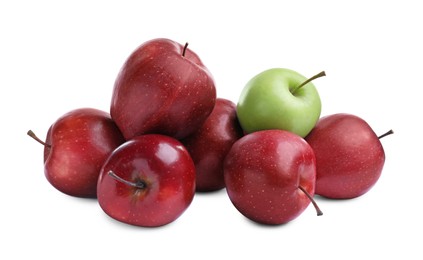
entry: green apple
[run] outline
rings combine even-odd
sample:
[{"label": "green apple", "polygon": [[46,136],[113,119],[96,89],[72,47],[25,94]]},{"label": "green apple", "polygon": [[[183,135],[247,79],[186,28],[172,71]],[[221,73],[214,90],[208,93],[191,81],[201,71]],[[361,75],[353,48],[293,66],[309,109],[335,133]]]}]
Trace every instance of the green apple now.
[{"label": "green apple", "polygon": [[265,71],[252,78],[246,85],[242,91],[237,106],[237,115],[244,132],[249,133],[261,130],[276,129],[286,130],[294,133],[304,138],[313,128],[319,119],[321,112],[321,102],[320,97],[314,85],[311,81],[325,75],[324,71],[308,79],[295,71],[283,68],[274,68]]}]

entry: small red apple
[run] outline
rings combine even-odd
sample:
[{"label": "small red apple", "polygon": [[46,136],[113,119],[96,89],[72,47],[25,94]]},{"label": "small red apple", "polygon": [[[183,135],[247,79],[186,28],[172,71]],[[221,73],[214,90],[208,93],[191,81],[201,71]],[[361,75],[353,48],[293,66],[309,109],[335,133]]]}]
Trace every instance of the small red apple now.
[{"label": "small red apple", "polygon": [[112,151],[124,142],[124,138],[108,113],[92,108],[82,108],[70,111],[62,116],[49,128],[45,142],[42,141],[30,130],[28,134],[44,145],[44,170],[46,178],[55,188],[64,193],[72,196],[83,197],[96,197],[97,180],[102,166],[104,162]]},{"label": "small red apple", "polygon": [[[314,150],[316,156],[317,166],[316,194],[329,198],[338,199],[348,199],[357,197],[363,195],[373,187],[380,177],[385,160],[385,155],[384,150],[378,136],[374,132],[367,122],[361,118],[357,116],[349,114],[340,113],[322,117],[311,132],[306,138],[306,140]],[[390,131],[384,135],[394,133]]]},{"label": "small red apple", "polygon": [[224,176],[228,195],[235,207],[246,217],[258,223],[275,225],[289,222],[300,215],[312,201],[319,215],[323,214],[312,199],[314,193],[316,172],[315,158],[313,150],[300,136],[284,130],[261,130],[247,135],[238,140],[232,147],[225,160],[224,169]]},{"label": "small red apple", "polygon": [[196,168],[196,191],[213,191],[221,189],[225,187],[223,172],[223,162],[234,142],[243,136],[243,132],[239,124],[236,114],[236,105],[231,101],[226,99],[218,98],[212,112],[200,129],[188,137],[182,140],[182,142],[189,152],[194,161]]},{"label": "small red apple", "polygon": [[196,54],[185,46],[168,39],[153,39],[139,46],[128,58],[122,68],[115,82],[112,98],[110,112],[112,117],[127,140],[141,134],[152,133],[164,134],[181,139],[195,132],[205,121],[214,107],[216,96],[216,92],[213,77]]},{"label": "small red apple", "polygon": [[111,154],[103,166],[98,180],[97,195],[99,204],[105,213],[117,220],[128,224],[147,227],[155,227],[167,224],[177,219],[188,207],[192,201],[195,193],[195,166],[188,152],[182,144],[177,140],[167,136],[155,134],[148,134],[133,138],[120,146]]}]

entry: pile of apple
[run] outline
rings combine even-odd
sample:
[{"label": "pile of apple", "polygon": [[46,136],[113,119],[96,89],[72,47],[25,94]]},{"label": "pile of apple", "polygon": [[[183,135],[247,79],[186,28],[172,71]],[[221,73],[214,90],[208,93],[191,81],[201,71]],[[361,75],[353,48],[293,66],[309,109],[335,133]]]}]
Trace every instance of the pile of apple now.
[{"label": "pile of apple", "polygon": [[266,224],[283,224],[299,216],[311,202],[319,215],[323,214],[313,199],[314,194],[337,199],[354,198],[367,192],[376,182],[381,174],[385,157],[379,138],[362,118],[348,114],[336,114],[320,118],[321,102],[317,90],[311,81],[325,75],[324,71],[308,79],[296,72],[286,69],[270,69],[259,74],[250,80],[242,91],[237,106],[230,100],[216,97],[216,89],[212,75],[192,50],[169,39],[153,39],[142,44],[128,57],[115,82],[109,113],[91,108],[75,109],[63,115],[51,125],[44,142],[31,131],[27,133],[44,146],[44,170],[47,180],[58,190],[71,196],[96,198],[104,212],[116,220],[133,225],[151,227],[165,225],[177,219],[190,205],[196,192],[216,191],[224,188],[236,209],[251,220]]}]

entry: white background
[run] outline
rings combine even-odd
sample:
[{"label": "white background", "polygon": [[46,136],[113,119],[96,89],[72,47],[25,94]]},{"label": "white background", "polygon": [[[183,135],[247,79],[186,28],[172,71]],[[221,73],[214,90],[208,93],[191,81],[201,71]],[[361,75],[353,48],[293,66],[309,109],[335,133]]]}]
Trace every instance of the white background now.
[{"label": "white background", "polygon": [[[207,1],[67,1],[18,1],[1,1],[0,10],[1,162],[0,215],[1,259],[114,259],[367,259],[423,259],[421,245],[423,238],[421,147],[423,143],[420,128],[422,105],[421,95],[423,66],[422,11],[418,1]],[[224,190],[209,194],[197,194],[191,206],[177,221],[160,228],[138,228],[114,221],[105,215],[95,200],[73,198],[56,191],[43,176],[43,148],[25,134],[30,128],[44,139],[48,128],[58,117],[74,108],[92,107],[108,111],[114,79],[126,58],[140,43],[158,37],[166,37],[182,43],[189,42],[189,47],[198,54],[214,76],[219,96],[236,102],[245,83],[258,72],[274,67],[284,67],[296,70],[308,77],[325,70],[328,76],[315,81],[323,103],[322,115],[345,112],[362,116],[379,135],[392,128],[396,134],[383,139],[386,155],[385,167],[381,178],[371,191],[358,199],[343,201],[333,201],[316,198],[325,215],[317,218],[311,205],[300,217],[285,225],[269,227],[255,224],[245,218],[232,206]]]}]

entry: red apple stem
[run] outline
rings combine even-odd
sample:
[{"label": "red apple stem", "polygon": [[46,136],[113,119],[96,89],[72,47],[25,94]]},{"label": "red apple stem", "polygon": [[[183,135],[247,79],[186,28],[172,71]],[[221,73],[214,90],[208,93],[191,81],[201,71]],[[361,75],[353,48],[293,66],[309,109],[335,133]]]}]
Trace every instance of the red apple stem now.
[{"label": "red apple stem", "polygon": [[323,213],[320,209],[315,201],[312,197],[303,187],[299,186],[299,189],[303,191],[305,195],[309,198],[316,210],[317,214],[317,216],[319,216],[323,215]]},{"label": "red apple stem", "polygon": [[314,80],[315,79],[325,76],[326,76],[326,75],[325,71],[323,71],[315,75],[308,79],[298,86],[291,91],[292,94],[295,94],[296,91],[308,83]]},{"label": "red apple stem", "polygon": [[184,48],[183,49],[182,56],[185,57],[185,54],[188,46],[188,42],[186,42]]},{"label": "red apple stem", "polygon": [[387,132],[383,134],[378,137],[380,139],[386,136],[390,135],[394,133],[394,132],[392,129]]},{"label": "red apple stem", "polygon": [[109,171],[108,174],[110,176],[116,180],[120,182],[130,186],[133,187],[140,189],[144,189],[146,188],[146,184],[142,181],[133,182],[129,181],[128,181],[115,174],[113,171]]},{"label": "red apple stem", "polygon": [[46,147],[51,148],[51,145],[46,143],[37,137],[33,131],[31,130],[30,129],[27,133],[27,135],[28,135],[38,142]]}]

